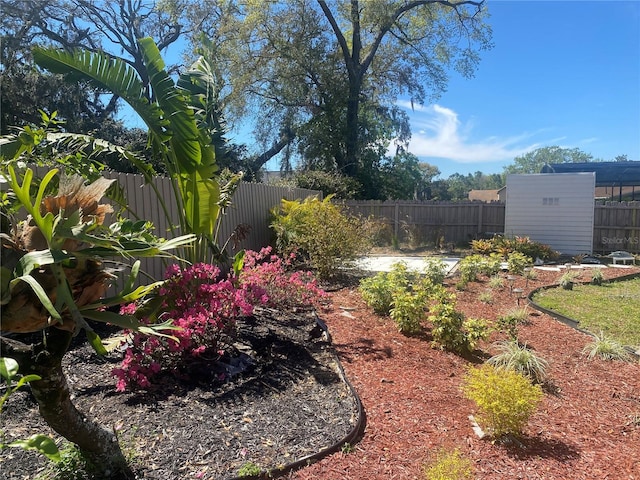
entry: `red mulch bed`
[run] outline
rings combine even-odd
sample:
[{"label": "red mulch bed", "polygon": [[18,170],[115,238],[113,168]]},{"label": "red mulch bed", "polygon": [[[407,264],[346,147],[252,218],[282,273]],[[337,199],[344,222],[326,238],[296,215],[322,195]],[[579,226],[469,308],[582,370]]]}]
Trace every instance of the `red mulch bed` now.
[{"label": "red mulch bed", "polygon": [[[544,314],[532,311],[529,325],[519,327],[519,340],[534,348],[548,363],[551,388],[547,388],[539,410],[531,419],[520,443],[507,445],[479,438],[474,434],[468,416],[474,413],[474,405],[459,392],[463,374],[472,361],[451,353],[432,348],[428,335],[412,338],[399,334],[390,319],[377,317],[362,301],[355,289],[343,289],[333,294],[333,309],[321,316],[329,326],[333,341],[347,375],[360,396],[366,410],[367,422],[364,435],[351,452],[334,454],[311,466],[291,474],[290,478],[335,480],[414,479],[423,478],[423,466],[440,448],[457,449],[473,462],[477,479],[640,479],[640,364],[587,359],[581,351],[592,338]],[[493,304],[478,302],[478,294],[490,288],[485,279],[458,293],[458,307],[470,317],[492,320],[517,305],[507,286],[499,291],[493,290]],[[537,287],[555,282],[561,275],[557,272],[538,272],[538,278],[525,288],[525,280],[519,277],[514,287],[525,289],[525,294]],[[605,279],[640,271],[638,267],[631,269],[605,268]],[[485,354],[492,354],[491,342],[479,346]],[[589,280],[591,274],[583,273],[584,280]]]}]

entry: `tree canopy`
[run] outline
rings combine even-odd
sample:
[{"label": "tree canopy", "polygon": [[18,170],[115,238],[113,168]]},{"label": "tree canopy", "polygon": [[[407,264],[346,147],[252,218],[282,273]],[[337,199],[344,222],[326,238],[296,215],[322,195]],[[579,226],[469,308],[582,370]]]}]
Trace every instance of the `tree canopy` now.
[{"label": "tree canopy", "polygon": [[[233,93],[225,97],[231,112],[243,115],[248,111],[255,116],[258,136],[284,149],[287,141],[296,144],[297,150],[285,149],[284,166],[290,166],[290,156],[296,153],[301,166],[338,172],[359,180],[364,186],[363,194],[370,196],[379,190],[376,180],[390,144],[394,139],[405,145],[411,136],[407,117],[395,104],[401,95],[417,103],[436,98],[445,90],[450,73],[454,70],[467,77],[471,76],[479,61],[479,52],[490,47],[491,30],[484,22],[487,13],[482,1],[455,1],[358,0],[326,1],[291,0],[269,2],[254,1],[241,4],[225,3],[231,7],[204,31],[208,36],[217,40],[219,56],[227,63],[228,87]],[[279,143],[267,138],[267,133],[279,133]]]},{"label": "tree canopy", "polygon": [[524,174],[539,173],[545,164],[571,163],[596,161],[591,154],[584,152],[577,148],[565,148],[557,146],[547,146],[529,152],[515,158],[512,164],[508,165],[504,168],[504,174]]},{"label": "tree canopy", "polygon": [[[13,72],[12,83],[17,84],[29,75],[38,77],[33,81],[50,83],[50,90],[64,91],[59,79],[33,69],[29,51],[34,43],[97,51],[104,50],[120,57],[138,71],[144,84],[148,83],[137,38],[151,36],[161,51],[181,38],[189,38],[194,53],[206,57],[216,76],[214,96],[220,132],[225,130],[225,117],[235,125],[253,123],[257,148],[251,151],[244,145],[227,145],[225,165],[249,171],[250,177],[276,155],[280,155],[282,169],[320,170],[352,177],[360,183],[362,197],[378,198],[383,190],[381,182],[391,166],[407,167],[407,157],[393,159],[389,145],[406,146],[411,136],[407,114],[396,105],[399,98],[408,98],[413,104],[435,99],[443,92],[453,71],[470,78],[480,59],[480,52],[491,47],[491,29],[486,23],[487,11],[483,1],[465,0],[279,0],[273,1],[197,0],[130,0],[119,2],[68,1],[62,0],[25,2],[0,0],[4,16],[2,23],[4,73]],[[58,110],[58,117],[67,121],[69,130],[91,132],[117,111],[117,96],[76,83],[77,95],[64,94],[70,105],[53,108],[56,100],[29,110],[14,91],[11,98],[3,96],[3,125],[34,121],[20,113],[43,107],[48,111]],[[75,123],[74,114],[83,111],[93,123]]]}]

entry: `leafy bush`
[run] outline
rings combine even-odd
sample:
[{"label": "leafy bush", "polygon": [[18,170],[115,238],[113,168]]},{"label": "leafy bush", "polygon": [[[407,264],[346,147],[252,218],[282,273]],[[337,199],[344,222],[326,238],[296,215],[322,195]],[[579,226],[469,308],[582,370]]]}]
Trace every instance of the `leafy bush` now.
[{"label": "leafy bush", "polygon": [[460,273],[460,281],[464,284],[475,281],[480,274],[491,276],[500,271],[500,259],[495,256],[484,256],[475,254],[463,258],[458,265],[458,270]]},{"label": "leafy bush", "polygon": [[259,291],[265,291],[266,297],[266,305],[274,308],[291,307],[316,307],[322,298],[326,297],[326,293],[318,287],[317,282],[312,273],[307,271],[292,271],[295,260],[295,253],[290,254],[288,258],[284,259],[272,253],[272,247],[265,247],[258,252],[249,250],[245,252],[243,265],[238,278],[240,284],[254,289],[258,287]]},{"label": "leafy bush", "polygon": [[517,332],[519,325],[523,324],[527,322],[529,313],[526,307],[520,307],[511,310],[508,312],[500,316],[497,321],[497,325],[498,329],[506,333],[513,340],[517,340]]},{"label": "leafy bush", "polygon": [[515,275],[519,275],[524,273],[525,268],[533,264],[532,258],[528,256],[516,251],[508,254],[507,259],[508,268],[509,272]]},{"label": "leafy bush", "polygon": [[423,270],[423,275],[427,278],[435,285],[439,285],[444,281],[445,275],[445,265],[443,261],[437,259],[431,258],[426,259],[426,264]]},{"label": "leafy bush", "polygon": [[540,385],[534,385],[525,376],[510,370],[498,369],[487,363],[479,367],[471,367],[466,374],[462,387],[465,397],[475,402],[479,410],[476,416],[477,421],[482,428],[494,437],[501,437],[505,435],[520,436],[530,417],[536,410],[543,397],[543,393]]},{"label": "leafy bush", "polygon": [[559,258],[559,254],[549,246],[532,240],[528,237],[520,237],[508,238],[501,236],[496,236],[491,239],[487,239],[475,240],[471,242],[471,246],[474,252],[484,255],[495,253],[499,254],[505,258],[511,253],[517,252],[533,259],[539,258],[543,260],[551,260]]},{"label": "leafy bush", "polygon": [[401,333],[406,334],[414,334],[420,331],[421,327],[421,321],[425,315],[425,311],[427,304],[427,299],[420,293],[399,290],[393,294],[392,307],[390,311],[390,315]]},{"label": "leafy bush", "polygon": [[489,324],[483,319],[478,319],[468,318],[463,321],[463,329],[466,340],[466,349],[469,351],[473,351],[476,347],[479,341],[488,339],[490,331]]},{"label": "leafy bush", "polygon": [[630,354],[624,346],[618,342],[604,335],[601,331],[599,334],[594,336],[594,341],[584,346],[583,353],[586,354],[590,360],[591,359],[598,357],[604,360],[619,360],[626,361],[630,358]]},{"label": "leafy bush", "polygon": [[[429,276],[421,276],[418,272],[410,271],[404,263],[400,262],[393,265],[390,272],[380,272],[374,276],[361,280],[359,289],[363,299],[378,315],[390,315],[402,333],[411,334],[418,332],[430,298],[444,288],[440,285],[434,284]],[[437,274],[433,275],[438,278]]]},{"label": "leafy bush", "polygon": [[410,285],[418,279],[417,274],[408,270],[406,264],[400,262],[393,264],[390,272],[380,272],[373,276],[361,280],[359,290],[365,302],[379,315],[389,315],[393,304],[393,300],[395,292],[408,290]]},{"label": "leafy bush", "polygon": [[308,198],[303,201],[294,201],[282,200],[280,208],[272,211],[273,220],[270,226],[276,234],[276,247],[284,257],[295,251],[308,258],[311,267],[315,269],[320,278],[328,278],[342,265],[347,264],[368,250],[371,244],[371,226],[367,220],[357,217],[347,215],[341,208],[331,202],[332,197],[328,196],[323,201],[316,198]]},{"label": "leafy bush", "polygon": [[488,336],[488,325],[482,320],[465,320],[464,314],[456,309],[456,302],[455,295],[447,292],[443,292],[436,296],[437,300],[434,305],[431,306],[429,320],[433,325],[431,331],[434,343],[446,349],[459,353],[465,353],[473,350],[479,340],[484,339]]},{"label": "leafy bush", "polygon": [[476,240],[472,240],[471,245],[472,251],[477,254],[484,255],[488,255],[491,253],[495,252],[495,245],[493,241],[488,239],[480,239]]},{"label": "leafy bush", "polygon": [[424,470],[425,480],[471,480],[474,478],[473,465],[470,459],[466,458],[460,453],[459,448],[452,451],[443,450],[439,451],[434,460]]},{"label": "leafy bush", "polygon": [[542,383],[545,379],[548,362],[540,357],[532,350],[525,345],[522,345],[516,341],[513,340],[497,343],[498,354],[491,357],[487,362],[497,368],[505,368],[514,371],[523,375],[536,383]]}]

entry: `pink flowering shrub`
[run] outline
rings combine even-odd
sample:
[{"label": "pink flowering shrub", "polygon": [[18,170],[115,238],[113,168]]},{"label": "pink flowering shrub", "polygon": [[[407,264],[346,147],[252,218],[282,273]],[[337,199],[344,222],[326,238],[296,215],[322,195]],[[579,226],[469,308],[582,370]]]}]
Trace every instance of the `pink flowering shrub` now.
[{"label": "pink flowering shrub", "polygon": [[246,287],[252,286],[266,292],[268,306],[275,308],[292,307],[307,307],[318,306],[318,302],[327,294],[317,286],[317,282],[312,273],[307,271],[291,271],[296,257],[295,251],[284,259],[272,253],[272,247],[263,248],[258,252],[249,250],[245,254],[243,268],[239,276],[240,284]]},{"label": "pink flowering shrub", "polygon": [[[220,271],[216,266],[200,263],[184,269],[176,265],[170,266],[165,275],[167,281],[157,293],[163,300],[161,321],[171,319],[174,326],[179,328],[171,331],[172,338],[165,336],[151,336],[138,332],[129,332],[129,337],[121,366],[111,372],[117,379],[116,390],[123,391],[127,388],[150,388],[152,378],[161,371],[178,371],[179,367],[196,357],[218,358],[222,353],[221,342],[224,336],[232,331],[237,317],[241,315],[250,315],[253,310],[253,302],[264,303],[267,299],[263,291],[250,284],[238,288],[231,279],[220,279]],[[123,313],[135,313],[137,304],[130,304],[122,307]]]},{"label": "pink flowering shrub", "polygon": [[[224,352],[225,340],[234,329],[237,317],[252,315],[254,306],[267,305],[276,308],[287,308],[316,306],[319,300],[326,295],[317,285],[316,281],[310,273],[290,270],[294,255],[285,260],[271,253],[271,248],[267,247],[258,252],[246,251],[243,267],[237,278],[233,277],[221,278],[219,267],[201,263],[182,269],[177,265],[170,266],[165,275],[166,281],[157,294],[163,301],[159,321],[170,320],[177,329],[170,332],[171,336],[146,335],[140,332],[129,332],[122,364],[111,372],[117,378],[116,391],[139,388],[148,389],[159,372],[180,373],[187,364],[196,360],[216,361]],[[135,314],[138,307],[137,303],[122,306],[121,313]],[[142,318],[142,322],[148,323],[149,319]]]}]

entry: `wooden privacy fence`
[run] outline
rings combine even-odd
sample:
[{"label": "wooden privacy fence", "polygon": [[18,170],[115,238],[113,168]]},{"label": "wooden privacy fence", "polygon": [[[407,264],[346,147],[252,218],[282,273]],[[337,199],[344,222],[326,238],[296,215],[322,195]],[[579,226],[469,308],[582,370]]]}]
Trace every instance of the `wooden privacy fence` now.
[{"label": "wooden privacy fence", "polygon": [[603,253],[622,250],[634,253],[640,253],[640,201],[632,202],[603,202],[596,203],[594,214],[594,231],[593,248],[594,252]]},{"label": "wooden privacy fence", "polygon": [[[351,213],[379,219],[388,225],[396,239],[401,243],[431,244],[439,245],[440,243],[466,245],[471,239],[490,234],[504,232],[505,204],[498,202],[487,203],[475,202],[460,202],[370,201],[349,201],[342,202]],[[622,250],[634,253],[640,253],[640,202],[597,202],[594,207],[593,251],[597,253],[608,253],[613,251]]]},{"label": "wooden privacy fence", "polygon": [[[238,227],[244,231],[245,237],[230,242],[227,252],[231,255],[243,249],[250,250],[258,250],[272,243],[269,215],[270,208],[280,205],[282,199],[293,200],[298,199],[302,200],[310,196],[322,197],[322,193],[314,190],[272,186],[264,184],[241,182],[234,196],[232,204],[222,218],[219,239],[221,243],[225,242]],[[124,189],[128,204],[138,218],[151,221],[156,225],[157,235],[170,238],[169,225],[163,212],[160,207],[155,193],[150,185],[145,185],[142,176],[134,174],[126,174],[115,172],[108,172],[104,177],[115,178]],[[168,177],[157,177],[154,182],[168,205],[174,226],[178,224],[178,211],[175,203],[172,182]],[[156,279],[162,278],[165,266],[160,259],[146,259],[142,261],[142,269]]]},{"label": "wooden privacy fence", "polygon": [[[273,207],[280,205],[282,199],[293,200],[298,199],[302,200],[311,196],[322,198],[322,192],[313,190],[274,186],[263,184],[241,182],[234,196],[232,204],[222,219],[219,238],[223,244],[238,226],[245,227],[246,237],[236,243],[230,242],[227,252],[231,255],[242,249],[258,250],[272,243],[269,215],[269,210]],[[151,186],[145,184],[143,175],[106,171],[103,176],[110,179],[116,179],[123,190],[127,202],[132,212],[122,215],[133,220],[140,219],[150,221],[154,224],[156,235],[165,238],[171,238],[170,225],[161,207],[156,194]],[[178,211],[171,179],[163,176],[157,176],[153,182],[165,202],[173,225],[179,225]],[[141,271],[153,279],[162,279],[167,263],[160,258],[141,259]],[[41,178],[48,169],[41,167],[35,167],[35,175]],[[123,286],[124,275],[120,275],[115,286]],[[147,282],[149,278],[140,278],[140,282]],[[107,217],[106,224],[111,220]]]},{"label": "wooden privacy fence", "polygon": [[344,205],[351,213],[379,219],[386,223],[399,243],[420,244],[459,244],[466,243],[482,234],[504,232],[504,216],[505,204],[497,202],[492,203],[474,202],[426,202],[404,201],[344,201]]}]

